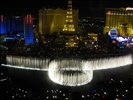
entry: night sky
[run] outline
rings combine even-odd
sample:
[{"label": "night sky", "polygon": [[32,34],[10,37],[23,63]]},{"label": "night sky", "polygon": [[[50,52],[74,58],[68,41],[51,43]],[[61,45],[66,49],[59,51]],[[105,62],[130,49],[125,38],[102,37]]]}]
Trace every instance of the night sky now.
[{"label": "night sky", "polygon": [[[6,14],[10,14],[17,15],[22,14],[29,13],[33,14],[38,15],[38,13],[39,9],[46,8],[62,8],[66,9],[67,7],[67,0],[1,0],[1,13]],[[80,14],[85,15],[93,15],[104,14],[105,8],[111,8],[128,7],[133,7],[133,0],[73,0],[73,9],[78,9]]]}]

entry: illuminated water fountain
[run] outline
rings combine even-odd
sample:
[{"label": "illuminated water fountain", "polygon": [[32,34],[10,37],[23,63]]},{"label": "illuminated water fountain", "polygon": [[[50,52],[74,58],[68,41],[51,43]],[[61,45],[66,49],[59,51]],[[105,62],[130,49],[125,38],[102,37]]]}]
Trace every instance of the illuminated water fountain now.
[{"label": "illuminated water fountain", "polygon": [[48,70],[49,66],[50,59],[38,58],[34,57],[33,59],[33,57],[29,57],[15,56],[7,56],[6,59],[7,65],[8,67],[12,67],[24,69],[39,70]]},{"label": "illuminated water fountain", "polygon": [[66,59],[64,60],[55,60],[50,63],[49,68],[49,75],[50,79],[56,83],[63,85],[72,86],[78,86],[86,84],[92,80],[93,73],[92,66],[87,66],[87,62],[85,61],[83,61],[75,59]]},{"label": "illuminated water fountain", "polygon": [[52,61],[49,66],[49,75],[50,79],[54,82],[62,85],[73,86],[80,86],[88,83],[92,80],[93,76],[93,70],[99,70],[112,68],[121,67],[127,65],[132,64],[132,56],[130,55],[124,55],[126,56],[115,57],[107,58],[103,58],[92,60],[85,60],[73,59],[57,60]]},{"label": "illuminated water fountain", "polygon": [[54,82],[61,85],[70,86],[79,86],[84,85],[88,83],[92,80],[93,76],[93,70],[97,70],[108,69],[120,67],[128,65],[133,64],[133,60],[132,55],[123,55],[125,56],[114,57],[106,58],[102,58],[90,60],[72,59],[57,59],[50,61],[50,59],[38,58],[27,57],[15,56],[7,56],[6,58],[7,64],[1,64],[4,66],[16,68],[31,70],[37,70],[48,71],[49,78]]}]

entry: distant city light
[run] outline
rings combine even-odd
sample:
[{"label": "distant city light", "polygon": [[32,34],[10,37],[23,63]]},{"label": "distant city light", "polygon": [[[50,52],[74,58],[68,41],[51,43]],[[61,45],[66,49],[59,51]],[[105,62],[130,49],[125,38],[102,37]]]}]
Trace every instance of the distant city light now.
[{"label": "distant city light", "polygon": [[124,41],[128,41],[128,39],[121,36],[117,37],[116,40],[120,42]]}]

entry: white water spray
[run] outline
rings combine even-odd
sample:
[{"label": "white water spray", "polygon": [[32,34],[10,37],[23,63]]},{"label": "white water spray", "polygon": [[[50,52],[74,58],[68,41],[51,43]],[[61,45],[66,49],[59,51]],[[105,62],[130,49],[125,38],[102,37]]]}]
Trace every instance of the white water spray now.
[{"label": "white water spray", "polygon": [[43,70],[48,71],[49,78],[54,82],[61,85],[70,86],[79,86],[84,85],[88,83],[92,80],[93,76],[93,70],[97,70],[108,69],[120,67],[128,65],[133,64],[133,60],[132,55],[127,55],[123,56],[115,57],[105,58],[101,58],[92,60],[88,60],[72,59],[58,59],[50,61],[49,59],[37,58],[28,57],[14,56],[7,56],[6,58],[7,64],[1,64],[4,66],[17,68],[26,69],[39,70]]},{"label": "white water spray", "polygon": [[61,84],[59,85],[74,86],[78,86],[86,84],[92,80],[93,72],[91,65],[89,69],[88,67],[86,70],[85,66],[86,68],[86,62],[79,60],[69,59],[65,59],[67,60],[57,60],[57,61],[55,60],[50,63],[48,72],[50,79],[56,83]]}]

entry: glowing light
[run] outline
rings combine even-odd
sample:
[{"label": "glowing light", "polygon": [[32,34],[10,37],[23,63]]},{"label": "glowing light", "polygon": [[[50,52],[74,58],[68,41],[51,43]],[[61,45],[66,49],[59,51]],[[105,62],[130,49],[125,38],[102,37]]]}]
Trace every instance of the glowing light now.
[{"label": "glowing light", "polygon": [[28,23],[31,24],[33,23],[33,16],[29,14],[30,15],[26,15],[25,18],[25,23],[28,24]]},{"label": "glowing light", "polygon": [[111,14],[110,10],[109,12],[108,10],[108,14]]},{"label": "glowing light", "polygon": [[128,41],[128,39],[120,36],[115,39],[120,42],[124,41]]},{"label": "glowing light", "polygon": [[118,31],[114,28],[112,28],[108,33],[108,34],[112,39],[116,39],[117,34],[118,36]]},{"label": "glowing light", "polygon": [[25,18],[25,23],[28,24],[28,15],[26,15]]},{"label": "glowing light", "polygon": [[75,31],[75,30],[73,22],[72,8],[72,1],[70,1],[72,0],[68,1],[68,8],[66,18],[66,22],[63,28],[63,31],[67,31],[71,32]]},{"label": "glowing light", "polygon": [[33,22],[33,18],[30,14],[29,16],[29,23],[32,24]]},{"label": "glowing light", "polygon": [[33,27],[32,19],[33,21],[33,19],[31,15],[26,15],[25,18],[25,23],[24,27],[25,31],[24,29],[25,33],[25,43],[28,44],[33,44],[34,40]]},{"label": "glowing light", "polygon": [[0,34],[5,34],[7,29],[6,25],[6,21],[3,15],[1,15],[0,22]]},{"label": "glowing light", "polygon": [[118,33],[117,29],[113,28],[107,33],[110,35],[112,35],[117,36],[118,34]]},{"label": "glowing light", "polygon": [[127,7],[126,10],[133,10],[133,8],[129,7]]},{"label": "glowing light", "polygon": [[1,22],[5,21],[4,20],[4,18],[2,14],[1,16]]}]

